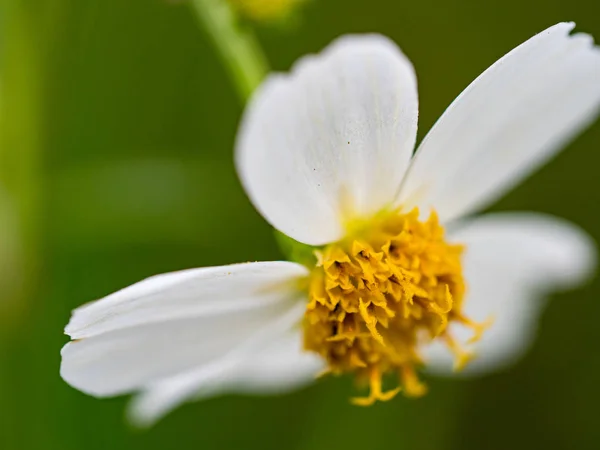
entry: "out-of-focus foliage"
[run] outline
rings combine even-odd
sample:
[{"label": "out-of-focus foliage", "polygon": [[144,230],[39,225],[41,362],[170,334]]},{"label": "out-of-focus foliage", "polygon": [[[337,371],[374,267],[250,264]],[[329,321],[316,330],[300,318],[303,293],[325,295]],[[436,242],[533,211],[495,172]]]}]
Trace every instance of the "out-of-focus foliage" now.
[{"label": "out-of-focus foliage", "polygon": [[[2,134],[0,177],[18,212],[26,277],[17,297],[25,306],[20,316],[0,316],[0,327],[11,332],[0,337],[0,446],[3,450],[188,449],[437,449],[596,449],[600,443],[597,421],[600,327],[600,281],[571,294],[555,295],[541,322],[538,339],[528,357],[511,370],[474,380],[427,379],[431,392],[421,400],[398,399],[369,408],[352,407],[347,400],[353,392],[349,379],[326,379],[300,392],[278,398],[224,397],[182,407],[147,433],[132,432],[123,422],[124,399],[97,401],[70,388],[59,378],[59,349],[68,339],[61,334],[72,308],[150,275],[189,267],[280,258],[272,231],[247,201],[233,170],[232,149],[241,108],[222,66],[186,4],[155,0],[3,0],[1,24]],[[542,29],[561,20],[577,20],[579,29],[600,37],[600,4],[596,0],[466,1],[326,0],[301,8],[302,26],[289,31],[261,27],[259,37],[274,67],[283,70],[304,53],[317,51],[341,33],[376,31],[392,36],[414,63],[419,77],[421,137],[456,95],[498,57]],[[559,157],[493,208],[538,210],[569,218],[600,239],[600,181],[598,177],[600,128],[597,124]]]}]

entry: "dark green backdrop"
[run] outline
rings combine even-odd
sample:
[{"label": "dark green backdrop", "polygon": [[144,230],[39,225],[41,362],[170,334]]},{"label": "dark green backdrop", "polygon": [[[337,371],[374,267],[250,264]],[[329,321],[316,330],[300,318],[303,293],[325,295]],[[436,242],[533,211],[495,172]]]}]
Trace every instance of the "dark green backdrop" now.
[{"label": "dark green backdrop", "polygon": [[[276,398],[226,397],[184,406],[147,432],[131,431],[123,421],[124,399],[97,401],[70,388],[58,377],[60,347],[68,340],[62,333],[72,308],[155,273],[192,267],[280,257],[270,229],[249,204],[235,176],[232,161],[232,144],[242,108],[217,57],[187,6],[159,0],[3,0],[1,21],[2,146],[0,150],[0,182],[13,196],[21,222],[21,248],[4,271],[6,289],[0,295],[0,449],[88,450],[103,449],[405,449],[600,449],[600,350],[600,281],[572,293],[555,296],[541,319],[537,341],[528,356],[512,369],[476,380],[428,379],[431,394],[420,400],[398,399],[366,409],[350,406],[351,382],[331,378],[295,394]],[[414,62],[419,77],[421,138],[449,103],[479,73],[510,49],[548,26],[562,20],[577,20],[578,29],[600,37],[600,2],[596,0],[483,0],[313,0],[294,29],[260,27],[257,33],[274,68],[286,70],[299,55],[318,50],[343,32],[379,31],[394,38]],[[595,125],[554,161],[492,208],[498,210],[537,210],[567,217],[600,239],[600,125]]]}]

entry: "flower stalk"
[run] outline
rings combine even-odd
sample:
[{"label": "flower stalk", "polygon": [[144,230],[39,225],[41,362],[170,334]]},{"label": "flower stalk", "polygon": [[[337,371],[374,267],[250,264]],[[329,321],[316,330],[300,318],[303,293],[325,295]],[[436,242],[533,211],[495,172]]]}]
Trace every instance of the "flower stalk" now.
[{"label": "flower stalk", "polygon": [[241,99],[246,100],[263,79],[269,70],[268,62],[256,38],[250,29],[242,27],[238,21],[235,13],[227,1],[219,0],[192,0],[190,4],[201,25],[207,32],[229,73],[237,92]]},{"label": "flower stalk", "polygon": [[[2,11],[12,18],[7,23],[2,35],[6,37],[0,50],[3,59],[1,100],[2,112],[0,119],[0,205],[0,248],[4,263],[0,281],[4,300],[0,306],[3,331],[8,330],[16,317],[21,315],[36,284],[39,266],[39,242],[41,181],[41,136],[40,127],[42,58],[35,19],[30,9],[17,2],[9,2]],[[27,276],[27,283],[22,282],[22,276]]]}]

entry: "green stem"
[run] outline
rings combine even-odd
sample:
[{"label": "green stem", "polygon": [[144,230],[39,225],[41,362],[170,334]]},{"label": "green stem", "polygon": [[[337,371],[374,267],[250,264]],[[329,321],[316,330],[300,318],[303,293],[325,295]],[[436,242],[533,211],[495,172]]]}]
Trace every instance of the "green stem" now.
[{"label": "green stem", "polygon": [[202,26],[207,32],[220,55],[221,59],[228,69],[239,95],[245,101],[264,78],[269,70],[267,59],[251,30],[242,28],[234,12],[226,0],[191,0],[191,4]]},{"label": "green stem", "polygon": [[[41,67],[38,10],[27,2],[13,1],[5,3],[2,12],[10,19],[3,22],[1,54],[3,59],[1,75],[2,79],[2,115],[0,121],[0,186],[7,194],[11,211],[3,213],[0,223],[12,219],[3,215],[14,212],[17,232],[10,247],[17,253],[2,256],[13,259],[12,272],[0,274],[3,278],[0,282],[13,283],[11,287],[1,283],[4,299],[3,309],[4,320],[13,317],[2,324],[3,332],[16,323],[14,315],[22,314],[35,286],[38,272],[40,215],[39,214],[41,167],[40,150],[41,146],[40,125]],[[6,224],[0,232],[9,233]],[[27,283],[21,283],[21,276],[26,277]],[[12,302],[6,301],[10,295]]]}]

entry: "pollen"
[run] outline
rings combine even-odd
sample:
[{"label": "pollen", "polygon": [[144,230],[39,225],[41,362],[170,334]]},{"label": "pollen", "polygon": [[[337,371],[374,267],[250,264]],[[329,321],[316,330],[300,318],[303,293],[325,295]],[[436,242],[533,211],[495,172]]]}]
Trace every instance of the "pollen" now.
[{"label": "pollen", "polygon": [[[444,229],[433,211],[426,221],[419,220],[419,210],[404,214],[397,211],[380,215],[367,223],[354,228],[347,238],[316,251],[318,261],[310,276],[309,287],[309,299],[303,323],[305,349],[320,354],[327,363],[327,372],[337,375],[347,373],[353,374],[358,383],[370,387],[370,395],[352,400],[356,405],[368,405],[393,398],[401,390],[405,396],[417,397],[426,393],[427,388],[419,379],[418,372],[424,363],[418,348],[437,338],[455,354],[455,369],[462,369],[473,356],[460,346],[448,329],[449,323],[454,322],[473,328],[475,341],[482,333],[486,325],[475,323],[462,314],[465,285],[461,263],[463,245],[446,242]],[[383,384],[389,378],[394,387],[385,391]]]}]

